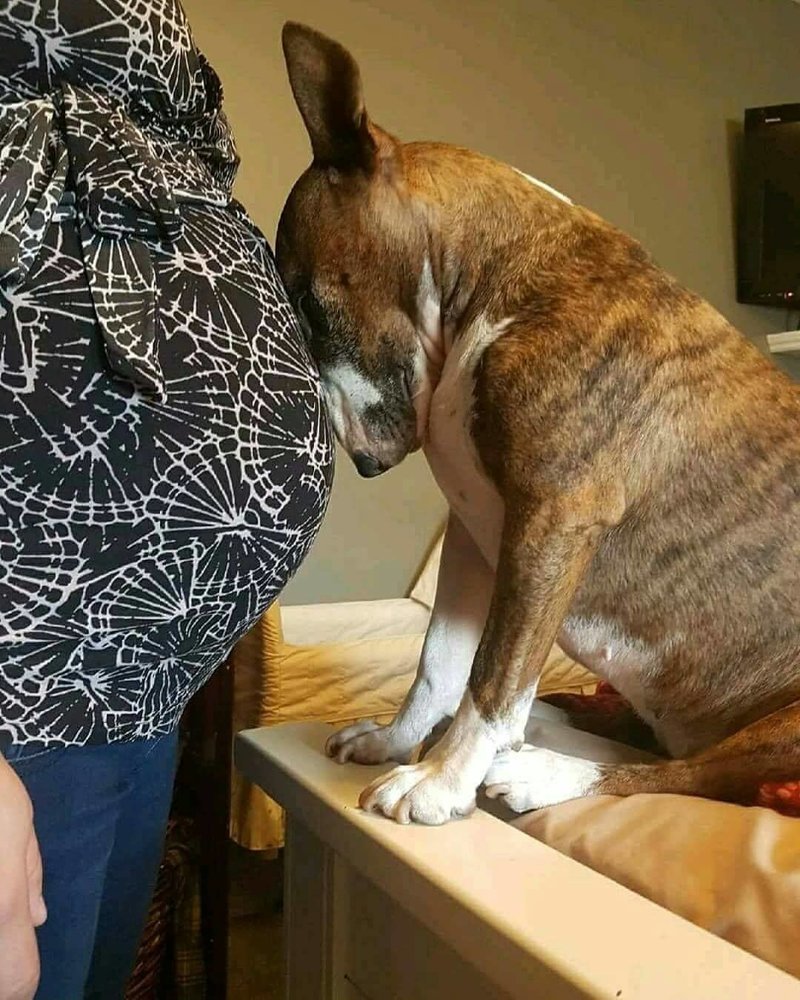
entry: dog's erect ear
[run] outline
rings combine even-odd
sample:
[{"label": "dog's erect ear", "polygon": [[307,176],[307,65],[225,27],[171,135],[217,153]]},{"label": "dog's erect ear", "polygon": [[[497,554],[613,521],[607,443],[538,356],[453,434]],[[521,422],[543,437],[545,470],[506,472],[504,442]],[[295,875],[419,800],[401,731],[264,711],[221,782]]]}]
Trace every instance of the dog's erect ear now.
[{"label": "dog's erect ear", "polygon": [[292,91],[310,137],[315,161],[320,165],[343,169],[372,169],[378,157],[378,139],[370,127],[364,104],[360,73],[357,64],[349,52],[340,44],[308,27],[294,22],[287,22],[283,28],[282,41]]}]

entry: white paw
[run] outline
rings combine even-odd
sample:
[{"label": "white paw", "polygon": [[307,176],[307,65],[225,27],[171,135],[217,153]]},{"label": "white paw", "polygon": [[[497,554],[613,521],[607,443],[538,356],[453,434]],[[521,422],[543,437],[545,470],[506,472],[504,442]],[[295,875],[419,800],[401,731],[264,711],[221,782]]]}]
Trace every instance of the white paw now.
[{"label": "white paw", "polygon": [[352,761],[363,764],[377,764],[391,759],[401,761],[409,759],[411,748],[400,744],[393,736],[391,726],[382,726],[372,720],[362,720],[335,733],[326,742],[325,753],[339,763]]},{"label": "white paw", "polygon": [[440,825],[456,817],[468,815],[475,808],[475,789],[465,784],[453,767],[439,760],[429,759],[417,764],[400,766],[373,782],[361,794],[358,805],[366,811],[380,813],[403,824],[414,822],[426,825]]},{"label": "white paw", "polygon": [[599,767],[592,762],[544,749],[526,745],[518,751],[509,750],[497,753],[485,778],[485,791],[488,797],[502,800],[512,811],[520,813],[560,803],[589,794],[599,775]]}]

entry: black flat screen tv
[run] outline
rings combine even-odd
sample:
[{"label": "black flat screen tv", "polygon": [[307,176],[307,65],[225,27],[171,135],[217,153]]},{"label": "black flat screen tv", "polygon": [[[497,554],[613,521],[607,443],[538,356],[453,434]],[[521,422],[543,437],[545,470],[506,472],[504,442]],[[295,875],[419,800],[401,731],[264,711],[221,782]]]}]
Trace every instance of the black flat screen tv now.
[{"label": "black flat screen tv", "polygon": [[800,308],[800,103],[746,109],[738,211],[737,298],[738,302]]}]

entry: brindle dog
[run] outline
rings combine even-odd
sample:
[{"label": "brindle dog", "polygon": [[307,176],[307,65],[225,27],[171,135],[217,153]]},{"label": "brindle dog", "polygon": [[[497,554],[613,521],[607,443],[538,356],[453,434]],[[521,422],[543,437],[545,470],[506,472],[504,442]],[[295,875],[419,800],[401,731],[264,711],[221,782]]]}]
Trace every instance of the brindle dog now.
[{"label": "brindle dog", "polygon": [[[305,27],[291,23],[283,32],[292,90],[312,141],[313,163],[297,181],[282,215],[277,240],[277,263],[319,366],[337,435],[364,475],[377,475],[421,446],[451,507],[436,602],[416,681],[392,724],[361,723],[333,736],[327,750],[340,761],[403,760],[443,717],[455,716],[445,736],[421,762],[392,770],[365,790],[360,804],[403,821],[437,823],[471,810],[480,782],[517,811],[595,793],[673,792],[748,801],[761,781],[800,777],[800,391],[714,309],[661,270],[639,244],[582,207],[505,165],[459,148],[433,143],[402,144],[367,118],[357,64],[343,47]],[[519,744],[545,657],[556,637],[566,651],[620,689],[674,759],[638,765],[599,765]]]}]

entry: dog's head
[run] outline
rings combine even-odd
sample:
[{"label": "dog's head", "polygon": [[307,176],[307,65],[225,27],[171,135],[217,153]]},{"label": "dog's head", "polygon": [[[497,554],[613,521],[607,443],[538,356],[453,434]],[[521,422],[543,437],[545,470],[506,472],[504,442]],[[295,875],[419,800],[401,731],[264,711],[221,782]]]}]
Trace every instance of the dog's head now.
[{"label": "dog's head", "polygon": [[276,262],[319,369],[336,434],[363,476],[374,476],[392,467],[423,442],[430,391],[425,350],[420,337],[420,316],[438,321],[424,224],[405,187],[400,143],[370,121],[365,110],[359,70],[352,56],[335,42],[304,26],[290,23],[284,27],[283,44],[291,86],[311,140],[314,161],[295,184],[280,219],[276,243]]}]

